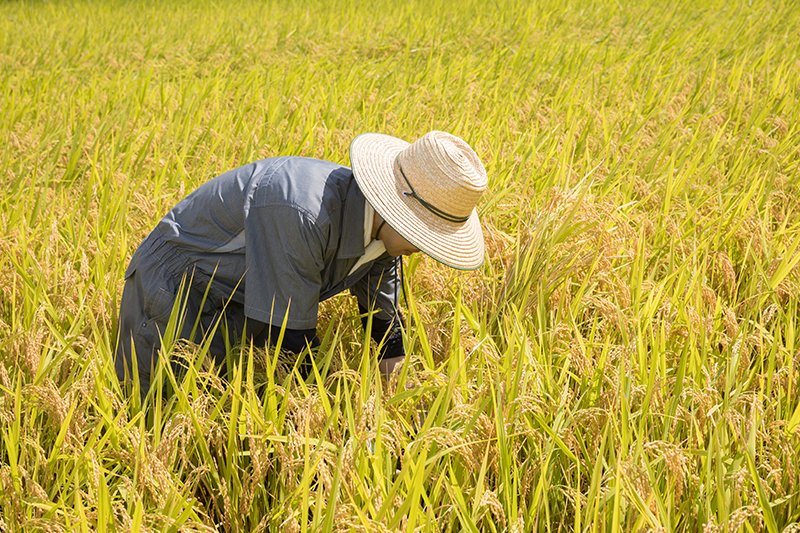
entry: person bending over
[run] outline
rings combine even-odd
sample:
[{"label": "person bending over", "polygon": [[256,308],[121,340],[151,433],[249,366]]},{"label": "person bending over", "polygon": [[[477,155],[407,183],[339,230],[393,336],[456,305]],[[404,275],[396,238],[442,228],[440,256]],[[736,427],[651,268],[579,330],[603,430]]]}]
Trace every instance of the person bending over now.
[{"label": "person bending over", "polygon": [[354,138],[349,149],[352,168],[313,158],[284,156],[265,159],[236,168],[203,184],[171,209],[137,248],[125,273],[125,282],[120,308],[114,368],[122,384],[132,378],[134,353],[142,397],[148,392],[160,345],[183,278],[187,282],[181,305],[186,315],[176,338],[198,341],[213,331],[209,351],[220,366],[226,359],[226,347],[247,338],[257,344],[276,341],[285,319],[282,348],[298,354],[307,346],[319,346],[316,330],[319,302],[347,289],[356,296],[364,325],[372,312],[371,337],[379,343],[380,370],[387,375],[405,358],[397,299],[398,287],[397,258],[420,251],[453,268],[468,270],[479,268],[484,258],[484,239],[475,207],[487,186],[486,172],[478,156],[462,138],[434,130],[412,143],[385,134],[365,133]]}]

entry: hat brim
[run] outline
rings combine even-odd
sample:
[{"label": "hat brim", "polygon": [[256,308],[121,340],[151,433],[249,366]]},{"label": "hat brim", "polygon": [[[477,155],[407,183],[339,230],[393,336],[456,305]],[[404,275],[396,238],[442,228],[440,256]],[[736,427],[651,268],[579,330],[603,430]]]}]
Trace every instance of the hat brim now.
[{"label": "hat brim", "polygon": [[473,270],[483,265],[485,245],[479,219],[475,208],[465,223],[453,223],[441,218],[427,209],[416,199],[403,193],[408,191],[408,186],[396,170],[396,157],[411,144],[393,136],[377,133],[362,133],[351,142],[350,157],[354,177],[367,200],[383,219],[404,238],[421,251],[438,261],[453,268],[464,270]]}]

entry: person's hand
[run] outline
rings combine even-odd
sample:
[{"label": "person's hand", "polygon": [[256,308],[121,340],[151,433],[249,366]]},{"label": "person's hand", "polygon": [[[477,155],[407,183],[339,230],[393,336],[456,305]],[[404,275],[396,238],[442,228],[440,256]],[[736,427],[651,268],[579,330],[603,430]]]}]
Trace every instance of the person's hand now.
[{"label": "person's hand", "polygon": [[379,368],[384,377],[388,380],[395,368],[401,368],[405,357],[400,355],[399,357],[385,358],[379,361]]}]

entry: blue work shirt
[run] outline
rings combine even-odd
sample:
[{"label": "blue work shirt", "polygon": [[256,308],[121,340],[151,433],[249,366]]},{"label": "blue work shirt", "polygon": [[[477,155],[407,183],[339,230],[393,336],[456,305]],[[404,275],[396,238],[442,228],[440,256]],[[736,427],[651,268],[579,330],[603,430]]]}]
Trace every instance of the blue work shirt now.
[{"label": "blue work shirt", "polygon": [[275,157],[254,162],[225,173],[203,184],[174,207],[158,224],[146,239],[157,240],[160,259],[177,276],[191,269],[193,285],[203,290],[210,284],[209,296],[220,305],[229,298],[243,305],[247,317],[276,326],[283,324],[286,315],[286,328],[298,330],[316,328],[319,302],[349,288],[364,308],[377,310],[376,317],[390,321],[395,315],[397,281],[395,259],[386,253],[350,272],[364,252],[365,199],[349,168],[332,162],[300,157]]}]

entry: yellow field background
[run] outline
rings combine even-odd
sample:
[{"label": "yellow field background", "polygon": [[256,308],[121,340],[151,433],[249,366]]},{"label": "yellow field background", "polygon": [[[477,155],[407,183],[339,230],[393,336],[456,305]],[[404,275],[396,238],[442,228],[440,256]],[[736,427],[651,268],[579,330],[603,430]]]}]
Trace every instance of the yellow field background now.
[{"label": "yellow field background", "polygon": [[[0,2],[0,531],[158,531],[787,532],[800,531],[800,312],[800,8],[793,1],[376,1],[74,1]],[[292,153],[349,164],[348,145],[357,133],[375,131],[413,140],[437,128],[469,141],[486,165],[490,187],[479,207],[487,244],[486,264],[476,272],[458,273],[419,256],[405,262],[408,364],[388,381],[381,379],[350,297],[337,297],[323,304],[314,372],[303,381],[290,360],[261,346],[233,347],[223,377],[205,361],[205,348],[165,339],[167,356],[188,366],[181,380],[164,364],[144,405],[123,395],[113,371],[116,316],[125,268],[139,241],[180,198],[210,178],[255,159]]]}]

